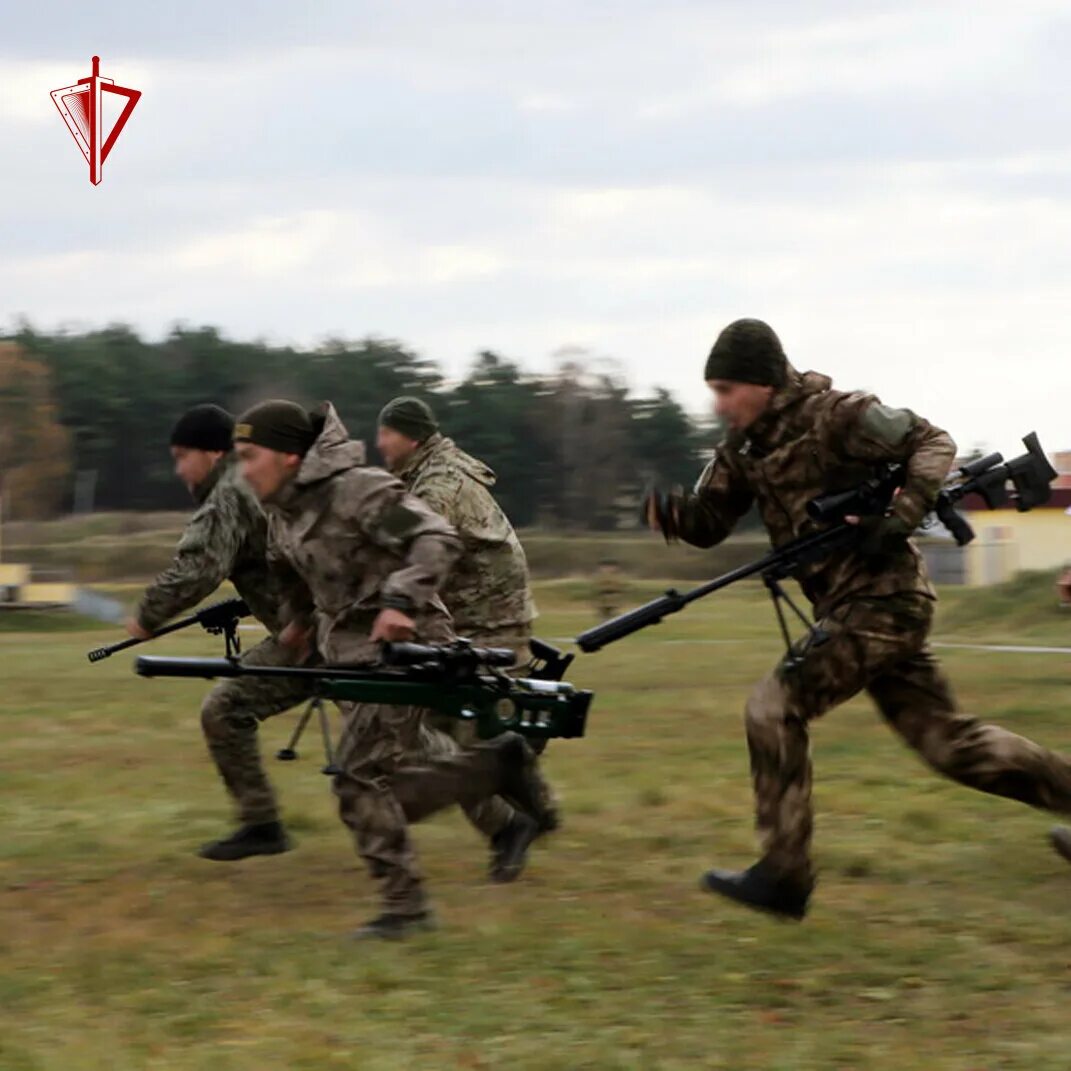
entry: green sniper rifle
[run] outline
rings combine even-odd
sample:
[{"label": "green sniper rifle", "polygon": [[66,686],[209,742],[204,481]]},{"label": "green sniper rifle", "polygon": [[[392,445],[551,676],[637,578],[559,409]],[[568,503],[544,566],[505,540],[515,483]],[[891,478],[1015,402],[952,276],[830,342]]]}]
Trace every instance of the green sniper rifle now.
[{"label": "green sniper rifle", "polygon": [[[224,634],[227,656],[236,655],[241,651],[236,628],[240,619],[251,614],[247,604],[241,598],[230,598],[210,605],[195,613],[157,629],[149,639],[154,639],[197,624],[211,634]],[[91,664],[101,661],[116,653],[149,641],[134,638],[130,638],[113,644],[95,649],[86,654]]]},{"label": "green sniper rifle", "polygon": [[[515,664],[516,654],[508,648],[478,648],[461,639],[449,645],[383,644],[382,661],[366,666],[244,666],[234,655],[219,659],[138,657],[136,672],[145,677],[282,677],[307,679],[314,684],[318,698],[336,700],[427,707],[464,720],[474,721],[480,738],[490,738],[509,730],[534,739],[583,737],[593,694],[561,680],[573,658],[534,638],[530,643],[532,658],[523,677],[512,677],[504,671]],[[295,758],[292,746],[282,751],[280,758]]]},{"label": "green sniper rifle", "polygon": [[[870,479],[850,490],[822,495],[808,503],[807,513],[813,523],[827,525],[774,549],[760,559],[736,569],[683,594],[672,589],[660,597],[582,633],[575,642],[588,654],[664,619],[697,600],[749,577],[759,576],[770,591],[791,661],[795,657],[781,605],[783,600],[807,627],[812,644],[825,639],[785,592],[780,581],[797,575],[803,566],[819,561],[859,539],[859,527],[844,520],[850,516],[882,516],[888,511],[898,488],[903,485],[907,473],[902,463],[884,466]],[[971,494],[979,495],[989,509],[997,509],[1011,499],[1021,513],[1048,501],[1056,474],[1043,451],[1035,432],[1022,439],[1028,452],[1007,462],[997,452],[959,467],[956,478],[939,493],[934,513],[962,547],[975,537],[967,520],[955,510],[955,504]]]}]

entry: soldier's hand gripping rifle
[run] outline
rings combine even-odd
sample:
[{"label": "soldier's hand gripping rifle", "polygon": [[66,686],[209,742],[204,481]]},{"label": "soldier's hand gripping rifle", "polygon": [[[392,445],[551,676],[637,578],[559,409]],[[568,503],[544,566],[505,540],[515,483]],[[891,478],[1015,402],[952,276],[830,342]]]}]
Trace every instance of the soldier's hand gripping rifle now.
[{"label": "soldier's hand gripping rifle", "polygon": [[240,648],[237,630],[239,620],[249,615],[250,611],[245,601],[239,598],[230,598],[210,605],[188,616],[159,628],[146,640],[132,638],[90,651],[87,656],[91,663],[98,662],[114,654],[157,638],[194,625],[199,625],[211,634],[223,634],[225,638],[226,654],[230,656],[239,654]]},{"label": "soldier's hand gripping rifle", "polygon": [[[671,589],[659,598],[582,633],[575,642],[588,654],[663,619],[699,599],[749,577],[760,576],[772,594],[786,643],[789,637],[779,602],[785,601],[811,632],[814,641],[822,638],[780,585],[781,580],[795,576],[803,566],[825,559],[835,550],[853,543],[860,538],[860,526],[846,522],[847,517],[872,517],[886,514],[906,475],[903,464],[885,466],[871,479],[850,490],[819,496],[807,505],[808,516],[816,524],[827,525],[772,550],[764,556],[683,594]],[[954,508],[963,498],[976,493],[990,509],[997,509],[1010,499],[1021,513],[1049,500],[1052,481],[1057,477],[1034,432],[1022,439],[1028,452],[1006,463],[999,452],[961,466],[950,484],[940,492],[933,512],[962,547],[975,537],[968,521]],[[655,501],[656,512],[666,507]]]},{"label": "soldier's hand gripping rifle", "polygon": [[237,658],[209,659],[142,656],[136,660],[136,673],[148,677],[296,677],[312,681],[319,696],[327,699],[426,707],[475,723],[480,737],[490,738],[510,730],[535,739],[583,737],[592,694],[560,679],[574,656],[564,655],[546,643],[534,639],[530,642],[531,660],[522,677],[514,677],[503,671],[516,663],[515,653],[507,648],[477,648],[462,640],[447,645],[385,644],[380,663],[358,666],[313,666],[299,667],[243,665]]}]

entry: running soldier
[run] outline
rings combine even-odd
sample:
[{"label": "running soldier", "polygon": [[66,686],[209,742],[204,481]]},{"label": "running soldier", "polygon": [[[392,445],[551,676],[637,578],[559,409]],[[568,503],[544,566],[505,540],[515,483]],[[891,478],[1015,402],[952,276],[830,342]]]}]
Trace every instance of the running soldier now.
[{"label": "running soldier", "polygon": [[815,883],[810,854],[812,817],[808,722],[865,689],[891,727],[937,771],[972,788],[1071,815],[1071,763],[1033,742],[960,712],[928,644],[936,597],[910,536],[933,506],[956,452],[950,436],[910,411],[886,407],[870,394],[836,392],[827,377],[811,372],[801,375],[790,365],[773,330],[758,320],[740,320],[729,325],[716,340],[704,372],[718,415],[728,422],[729,432],[691,493],[652,494],[647,502],[649,524],[669,537],[707,548],[725,539],[752,504],[756,504],[775,547],[814,529],[804,507],[818,495],[859,485],[883,462],[904,463],[908,477],[887,516],[852,519],[861,526],[858,543],[806,567],[799,581],[829,639],[802,647],[756,687],[747,704],[745,718],[763,856],[744,872],[710,870],[702,879],[703,888],[754,907],[801,919]]},{"label": "running soldier", "polygon": [[[380,643],[413,640],[437,644],[453,640],[449,615],[437,593],[462,547],[448,523],[383,470],[362,466],[339,418],[330,404],[311,414],[292,402],[274,401],[258,404],[240,418],[234,434],[243,473],[270,515],[270,553],[284,577],[284,641],[299,651],[311,646],[327,664],[359,664],[377,661]],[[522,738],[512,732],[462,751],[449,737],[426,726],[422,708],[342,701],[344,728],[336,760],[342,771],[333,781],[342,819],[354,834],[357,848],[383,893],[383,911],[355,934],[363,938],[397,938],[433,924],[422,879],[407,825],[455,802],[470,807],[501,794],[542,828],[553,821],[542,806],[534,773],[534,757]]]},{"label": "running soldier", "polygon": [[[267,521],[249,487],[240,477],[232,447],[233,417],[217,405],[198,405],[182,415],[171,432],[170,445],[176,475],[186,485],[198,507],[184,529],[171,565],[149,585],[126,629],[132,637],[145,640],[170,619],[196,606],[228,579],[270,635],[241,658],[250,665],[284,665],[292,662],[292,654],[277,641],[279,591],[266,561]],[[202,728],[212,758],[237,811],[239,827],[235,834],[202,846],[200,856],[223,862],[286,851],[291,846],[280,819],[276,796],[262,767],[257,738],[258,723],[303,701],[309,694],[308,686],[293,678],[239,678],[221,682],[208,694],[201,711]]]},{"label": "running soldier", "polygon": [[[462,553],[439,593],[452,617],[456,633],[479,646],[511,648],[516,653],[518,668],[527,663],[535,611],[525,553],[507,516],[490,493],[497,477],[487,465],[461,450],[441,432],[431,408],[416,397],[399,397],[386,404],[378,419],[377,446],[389,469],[409,490],[447,520],[461,537]],[[492,842],[491,878],[501,883],[517,879],[526,863],[527,848],[539,833],[537,825],[495,797],[472,811],[469,818]],[[476,741],[475,725],[442,715],[432,715],[428,722],[467,747]],[[543,785],[544,796],[550,806],[553,796],[548,785]]]}]

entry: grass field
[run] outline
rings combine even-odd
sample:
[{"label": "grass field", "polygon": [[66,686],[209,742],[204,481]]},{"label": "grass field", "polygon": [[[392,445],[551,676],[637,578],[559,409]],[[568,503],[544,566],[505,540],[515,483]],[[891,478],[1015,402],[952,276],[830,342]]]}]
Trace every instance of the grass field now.
[{"label": "grass field", "polygon": [[[528,874],[512,888],[485,884],[485,849],[456,813],[439,816],[416,832],[442,928],[400,947],[354,945],[345,934],[376,909],[373,891],[339,823],[310,739],[302,762],[270,766],[299,847],[290,854],[233,865],[203,863],[191,851],[227,827],[230,816],[199,737],[199,684],[136,679],[125,655],[91,668],[83,651],[115,635],[101,629],[49,631],[50,618],[22,619],[35,629],[0,633],[0,1071],[274,1071],[284,1069],[508,1069],[512,1071],[655,1069],[1066,1071],[1071,1065],[1071,869],[1046,847],[1049,817],[939,781],[896,741],[864,701],[852,702],[815,727],[817,860],[822,872],[812,914],[803,925],[781,924],[701,895],[695,879],[711,863],[745,864],[753,858],[750,790],[739,715],[750,685],[777,657],[778,645],[766,607],[757,592],[733,590],[576,665],[571,678],[598,691],[587,739],[551,745],[546,765],[563,798],[566,827],[536,851]],[[954,650],[944,654],[964,707],[1071,753],[1071,657]],[[955,594],[941,615],[938,634],[958,640],[1071,645],[1071,616],[1054,608],[1049,577],[1038,577],[1012,591]],[[590,621],[581,582],[541,586],[542,635],[572,636]],[[210,638],[190,635],[159,643],[161,652],[215,653]],[[288,714],[263,729],[267,753],[280,746],[293,723]],[[656,589],[637,584],[636,601]]]}]

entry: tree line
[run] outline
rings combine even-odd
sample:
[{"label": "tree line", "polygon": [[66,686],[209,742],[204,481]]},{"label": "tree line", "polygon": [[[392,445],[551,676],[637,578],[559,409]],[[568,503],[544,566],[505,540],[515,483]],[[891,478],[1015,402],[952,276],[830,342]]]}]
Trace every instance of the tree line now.
[{"label": "tree line", "polygon": [[167,443],[176,416],[194,404],[212,401],[236,413],[267,397],[287,397],[309,405],[330,398],[354,437],[365,440],[373,460],[377,412],[395,395],[412,394],[430,402],[445,433],[497,471],[497,497],[517,525],[603,530],[631,525],[644,484],[692,484],[714,435],[712,429],[697,423],[665,389],[634,397],[620,373],[580,351],[565,352],[553,374],[529,374],[515,361],[491,351],[480,352],[461,381],[448,382],[438,364],[401,343],[377,338],[331,339],[309,351],[230,339],[213,327],[176,327],[161,341],[147,341],[128,326],[48,333],[23,325],[0,341],[0,480],[5,484],[8,515],[41,516],[78,506],[112,510],[182,509],[189,500],[173,477]]}]

